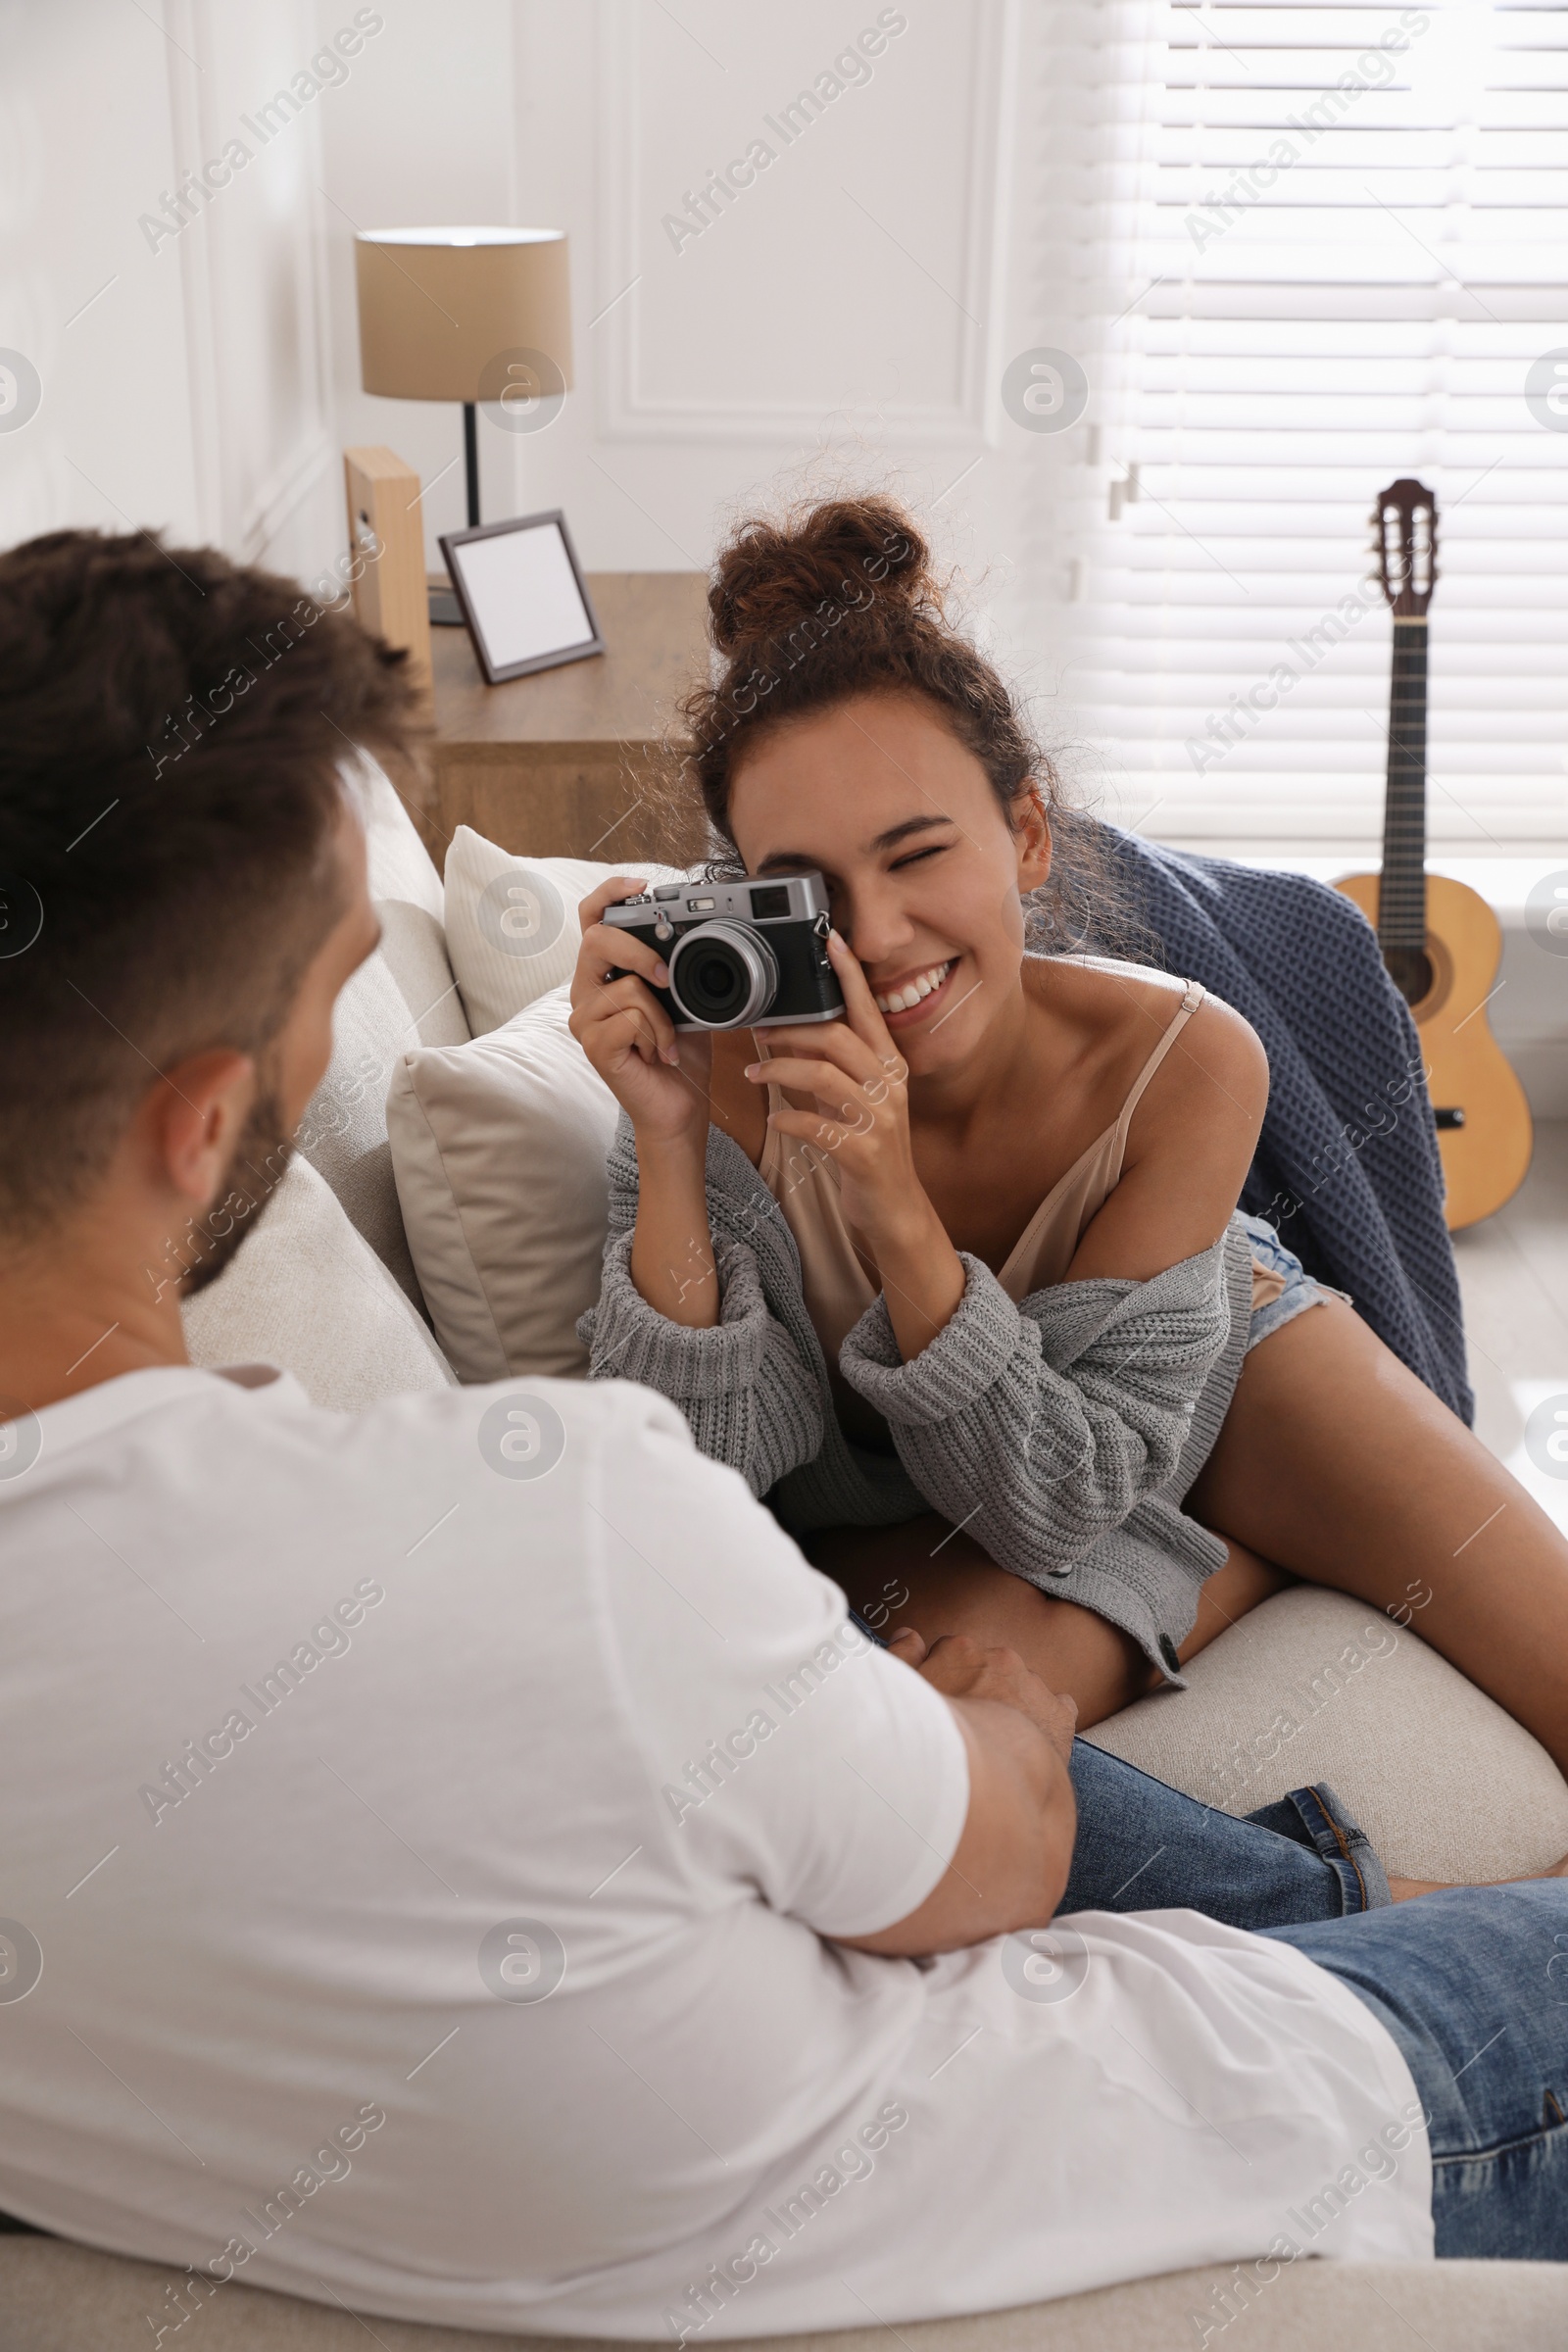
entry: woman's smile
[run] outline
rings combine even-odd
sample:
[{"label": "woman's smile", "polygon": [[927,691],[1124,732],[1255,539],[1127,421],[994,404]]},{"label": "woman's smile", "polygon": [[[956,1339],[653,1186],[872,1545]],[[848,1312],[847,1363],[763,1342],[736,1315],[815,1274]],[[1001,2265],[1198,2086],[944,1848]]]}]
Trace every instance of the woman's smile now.
[{"label": "woman's smile", "polygon": [[917,968],[898,978],[891,986],[873,988],[874,1000],[890,1030],[917,1025],[940,1008],[939,1000],[951,1002],[953,978],[963,958],[956,956]]}]

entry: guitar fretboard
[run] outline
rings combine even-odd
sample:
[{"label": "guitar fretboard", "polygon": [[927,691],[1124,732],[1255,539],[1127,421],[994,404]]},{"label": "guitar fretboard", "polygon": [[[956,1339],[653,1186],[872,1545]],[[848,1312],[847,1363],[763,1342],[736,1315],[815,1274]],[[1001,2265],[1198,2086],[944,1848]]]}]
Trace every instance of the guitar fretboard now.
[{"label": "guitar fretboard", "polygon": [[1426,935],[1425,817],[1428,653],[1428,627],[1425,620],[1395,619],[1382,875],[1379,902],[1378,936],[1383,949],[1422,949]]}]

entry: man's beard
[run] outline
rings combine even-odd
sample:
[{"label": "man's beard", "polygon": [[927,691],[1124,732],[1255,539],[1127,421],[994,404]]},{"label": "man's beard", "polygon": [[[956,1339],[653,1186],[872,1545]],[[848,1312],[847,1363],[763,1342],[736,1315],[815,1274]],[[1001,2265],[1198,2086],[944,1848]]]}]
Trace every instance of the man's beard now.
[{"label": "man's beard", "polygon": [[180,1296],[187,1298],[210,1285],[223,1272],[281,1181],[295,1147],[285,1129],[275,1093],[270,1088],[256,1100],[214,1202],[200,1218],[192,1220],[189,1234],[170,1250],[181,1263]]}]

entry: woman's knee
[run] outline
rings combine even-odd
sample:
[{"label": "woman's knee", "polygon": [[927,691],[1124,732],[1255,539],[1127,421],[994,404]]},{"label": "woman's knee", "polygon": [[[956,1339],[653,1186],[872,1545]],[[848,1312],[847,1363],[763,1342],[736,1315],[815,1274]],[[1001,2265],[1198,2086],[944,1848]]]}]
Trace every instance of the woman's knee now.
[{"label": "woman's knee", "polygon": [[1052,1690],[1076,1699],[1081,1727],[1097,1723],[1140,1697],[1160,1679],[1132,1637],[1093,1610],[1051,1595],[998,1566],[973,1540],[933,1514],[880,1530],[843,1528],[813,1533],[806,1544],[807,1557],[843,1588],[852,1608],[880,1633],[907,1623],[929,1642],[959,1632],[984,1644],[1010,1647]]}]

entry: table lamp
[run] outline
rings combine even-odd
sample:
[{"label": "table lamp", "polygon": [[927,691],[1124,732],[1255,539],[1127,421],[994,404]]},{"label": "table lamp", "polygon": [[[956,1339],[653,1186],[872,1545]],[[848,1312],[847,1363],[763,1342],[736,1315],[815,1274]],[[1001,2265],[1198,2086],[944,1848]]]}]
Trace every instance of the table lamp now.
[{"label": "table lamp", "polygon": [[[367,392],[392,398],[450,401],[464,406],[467,525],[480,523],[476,406],[483,404],[495,422],[514,431],[535,430],[552,419],[572,380],[567,239],[560,229],[494,226],[376,228],[358,233],[355,246],[363,386]],[[454,597],[431,591],[430,619],[461,625],[462,615]]]}]

